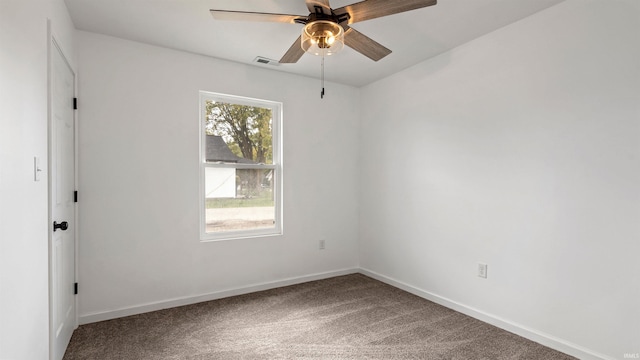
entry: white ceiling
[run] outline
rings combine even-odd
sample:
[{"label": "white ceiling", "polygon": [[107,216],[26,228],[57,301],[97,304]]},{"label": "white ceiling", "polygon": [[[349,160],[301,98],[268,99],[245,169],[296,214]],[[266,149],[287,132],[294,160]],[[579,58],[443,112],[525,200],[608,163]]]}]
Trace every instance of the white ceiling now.
[{"label": "white ceiling", "polygon": [[[303,25],[280,23],[222,21],[213,19],[208,9],[234,10],[309,15],[304,0],[65,0],[73,21],[78,29],[233,61],[316,78],[320,77],[320,58],[306,53],[296,64],[265,65],[253,62],[257,56],[278,60],[300,34]],[[554,5],[565,0],[439,0],[438,5],[354,24],[351,26],[390,49],[394,52],[377,63],[347,47],[337,54],[326,59],[325,74],[327,80],[360,87],[385,77]],[[331,6],[336,8],[353,3],[358,0],[331,0]]]}]

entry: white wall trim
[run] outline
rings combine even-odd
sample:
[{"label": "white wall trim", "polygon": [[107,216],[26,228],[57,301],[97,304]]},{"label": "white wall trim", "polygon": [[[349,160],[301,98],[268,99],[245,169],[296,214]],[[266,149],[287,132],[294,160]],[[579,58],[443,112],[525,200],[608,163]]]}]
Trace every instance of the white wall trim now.
[{"label": "white wall trim", "polygon": [[524,326],[441,296],[424,290],[364,268],[348,268],[329,272],[319,273],[257,284],[194,296],[175,298],[170,300],[154,302],[136,306],[107,311],[80,315],[79,320],[80,325],[170,308],[214,300],[287,286],[339,276],[357,273],[365,275],[433,302],[477,319],[551,348],[584,360],[615,360],[610,357],[570,342]]},{"label": "white wall trim", "polygon": [[268,282],[261,283],[194,296],[181,297],[168,300],[155,302],[129,307],[106,311],[80,315],[78,321],[80,325],[107,320],[149,312],[208,301],[255,292],[261,291],[313,281],[339,276],[357,273],[359,272],[359,268],[348,268],[345,269],[308,275]]},{"label": "white wall trim", "polygon": [[490,324],[538,343],[548,347],[576,357],[585,360],[589,359],[598,360],[615,360],[612,358],[581,346],[553,336],[521,325],[463,304],[421,289],[367,269],[360,268],[360,273],[428,300],[456,311]]}]

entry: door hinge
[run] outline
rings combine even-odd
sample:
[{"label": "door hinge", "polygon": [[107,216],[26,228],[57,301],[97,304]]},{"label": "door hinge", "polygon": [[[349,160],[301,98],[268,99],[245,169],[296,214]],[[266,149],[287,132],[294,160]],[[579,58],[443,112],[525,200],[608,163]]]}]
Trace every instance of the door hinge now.
[{"label": "door hinge", "polygon": [[73,109],[76,110],[78,109],[77,104],[77,98],[74,97],[73,100]]},{"label": "door hinge", "polygon": [[78,191],[74,191],[74,202],[77,203],[78,201]]},{"label": "door hinge", "polygon": [[78,283],[76,283],[78,282],[74,283],[74,295],[77,295],[78,293]]}]

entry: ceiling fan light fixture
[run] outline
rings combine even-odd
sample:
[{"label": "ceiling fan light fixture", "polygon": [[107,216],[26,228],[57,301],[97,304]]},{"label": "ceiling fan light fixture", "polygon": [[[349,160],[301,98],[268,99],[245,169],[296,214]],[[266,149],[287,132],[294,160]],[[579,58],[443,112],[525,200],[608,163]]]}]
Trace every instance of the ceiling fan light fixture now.
[{"label": "ceiling fan light fixture", "polygon": [[317,20],[306,24],[302,31],[301,42],[301,46],[304,51],[317,55],[331,55],[340,51],[344,46],[344,30],[340,25],[334,22],[325,20]]}]

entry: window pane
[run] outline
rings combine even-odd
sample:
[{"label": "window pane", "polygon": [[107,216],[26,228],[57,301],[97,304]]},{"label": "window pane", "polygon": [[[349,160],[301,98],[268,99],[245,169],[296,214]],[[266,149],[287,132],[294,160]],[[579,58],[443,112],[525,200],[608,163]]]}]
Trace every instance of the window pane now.
[{"label": "window pane", "polygon": [[275,228],[276,212],[274,198],[274,174],[272,169],[246,169],[224,168],[205,168],[206,215],[206,233],[246,230],[267,229]]},{"label": "window pane", "polygon": [[[210,100],[205,101],[205,128],[207,143],[206,162],[213,162],[261,164],[273,164],[272,109],[262,107],[227,103]],[[210,154],[209,148],[213,149]]]}]

